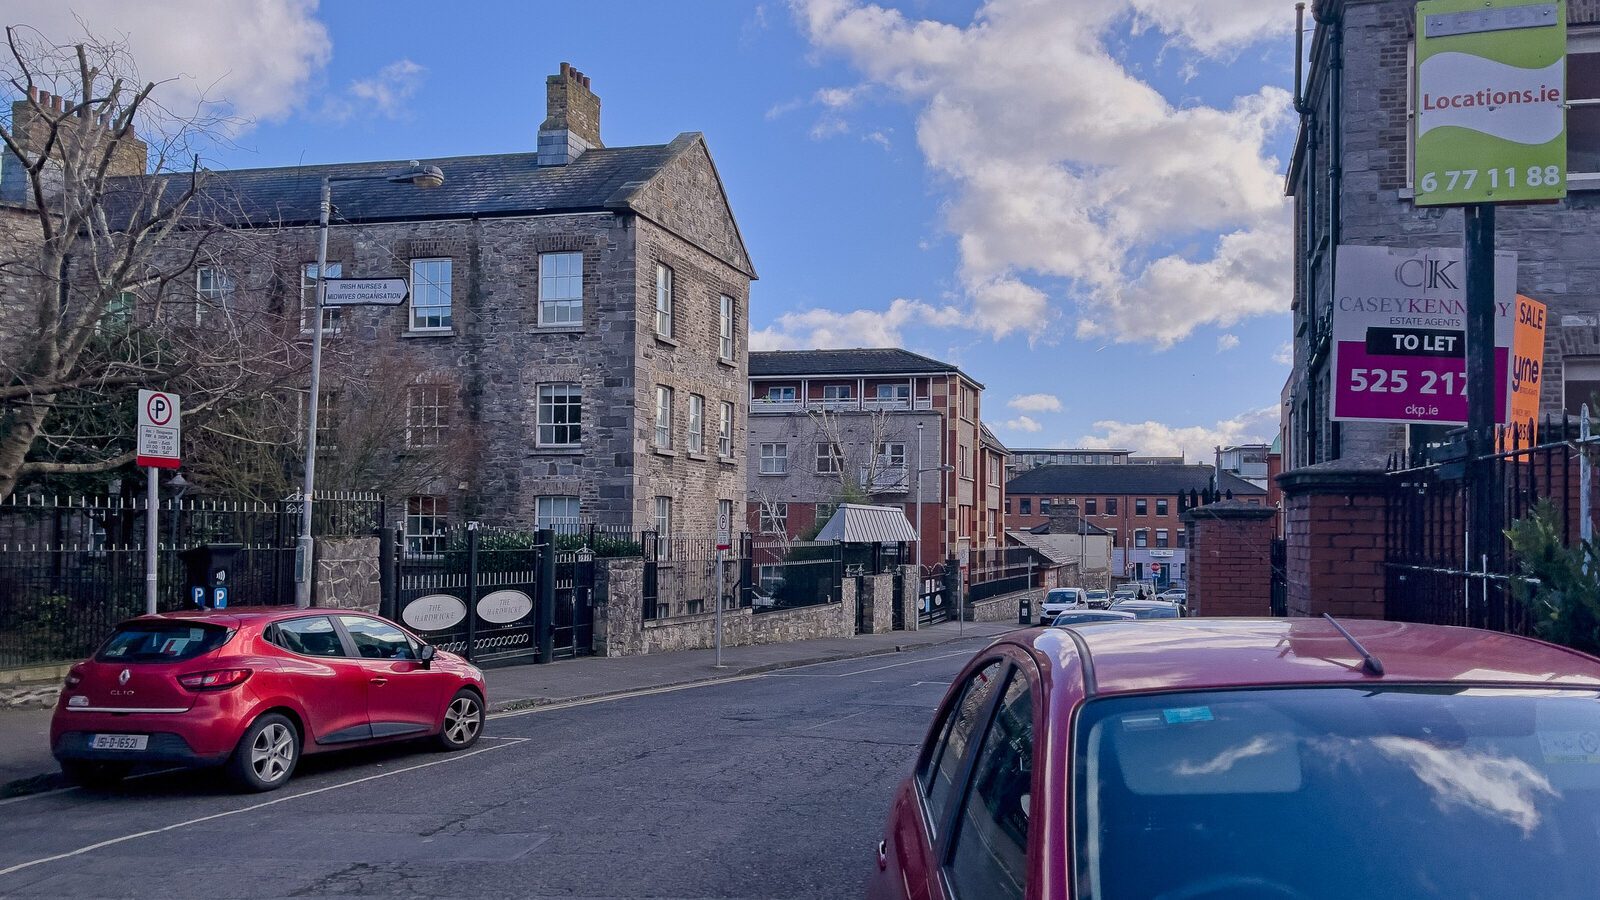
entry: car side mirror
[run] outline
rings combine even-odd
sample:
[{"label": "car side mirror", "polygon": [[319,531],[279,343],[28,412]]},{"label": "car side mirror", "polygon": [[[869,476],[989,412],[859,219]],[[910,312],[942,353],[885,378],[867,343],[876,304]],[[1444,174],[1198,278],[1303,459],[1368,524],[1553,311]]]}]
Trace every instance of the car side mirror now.
[{"label": "car side mirror", "polygon": [[430,667],[437,654],[437,649],[432,645],[424,644],[421,649],[419,655],[419,660],[422,668],[426,669]]}]

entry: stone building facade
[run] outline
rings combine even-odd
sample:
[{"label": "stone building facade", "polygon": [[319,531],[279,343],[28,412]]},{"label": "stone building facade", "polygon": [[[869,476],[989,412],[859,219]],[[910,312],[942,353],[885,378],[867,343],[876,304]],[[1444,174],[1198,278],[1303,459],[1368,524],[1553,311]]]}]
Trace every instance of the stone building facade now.
[{"label": "stone building facade", "polygon": [[[1284,470],[1342,458],[1377,459],[1412,442],[1438,436],[1415,426],[1330,421],[1330,330],[1334,269],[1340,243],[1406,247],[1462,247],[1464,218],[1460,209],[1414,207],[1409,168],[1412,103],[1410,73],[1416,0],[1317,0],[1299,133],[1286,184],[1295,209],[1294,366],[1283,396]],[[1572,408],[1600,390],[1600,195],[1600,122],[1592,108],[1573,108],[1569,114],[1568,199],[1552,204],[1500,207],[1497,216],[1497,247],[1518,253],[1517,290],[1549,304],[1542,408],[1549,414]],[[1600,0],[1569,0],[1568,98],[1574,100],[1600,99]]]},{"label": "stone building facade", "polygon": [[[781,531],[794,538],[825,522],[838,502],[864,502],[902,507],[910,521],[917,523],[918,480],[921,497],[921,564],[930,566],[955,555],[965,560],[969,550],[1003,547],[1005,447],[981,424],[982,386],[955,366],[895,348],[758,352],[750,355],[748,456],[749,527],[758,533]],[[917,458],[919,425],[921,429],[921,458]]]},{"label": "stone building facade", "polygon": [[[352,378],[398,363],[413,373],[403,409],[338,408],[338,415],[405,417],[405,452],[455,430],[472,434],[471,452],[413,495],[392,498],[412,537],[471,519],[525,527],[587,523],[705,535],[714,531],[720,502],[743,517],[747,326],[751,283],[756,277],[703,135],[690,131],[662,145],[606,148],[600,137],[600,103],[587,77],[565,64],[546,81],[547,106],[534,151],[425,160],[444,172],[444,185],[424,191],[384,182],[404,161],[222,171],[209,175],[206,210],[235,233],[256,235],[255,253],[229,272],[212,262],[202,270],[301,314],[300,350],[308,350],[317,252],[318,195],[324,177],[333,178],[333,213],[328,242],[329,277],[409,279],[411,295],[400,307],[347,307],[325,314],[325,358],[349,360]],[[347,488],[319,481],[319,491]]]}]

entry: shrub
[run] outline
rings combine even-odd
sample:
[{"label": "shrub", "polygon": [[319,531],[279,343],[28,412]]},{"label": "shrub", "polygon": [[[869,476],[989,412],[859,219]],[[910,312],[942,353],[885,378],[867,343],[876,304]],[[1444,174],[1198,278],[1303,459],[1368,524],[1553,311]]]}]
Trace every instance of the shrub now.
[{"label": "shrub", "polygon": [[1515,522],[1507,531],[1522,578],[1512,580],[1513,594],[1528,610],[1537,635],[1546,640],[1592,654],[1600,653],[1600,548],[1593,539],[1571,547],[1562,539],[1563,513],[1548,499],[1539,503],[1529,515]]}]

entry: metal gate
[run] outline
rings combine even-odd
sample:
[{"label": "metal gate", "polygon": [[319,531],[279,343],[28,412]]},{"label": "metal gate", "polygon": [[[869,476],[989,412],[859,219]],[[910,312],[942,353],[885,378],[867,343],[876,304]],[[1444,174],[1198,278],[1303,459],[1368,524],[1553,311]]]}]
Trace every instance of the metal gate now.
[{"label": "metal gate", "polygon": [[919,594],[918,619],[920,627],[947,621],[950,617],[950,603],[945,584],[945,565],[941,564],[924,569]]},{"label": "metal gate", "polygon": [[865,574],[856,574],[852,577],[855,583],[856,607],[856,634],[868,634],[872,631],[870,598],[867,597],[867,583]]},{"label": "metal gate", "polygon": [[1285,541],[1281,538],[1272,540],[1270,547],[1270,605],[1271,615],[1275,617],[1287,617],[1287,557]]},{"label": "metal gate", "polygon": [[470,526],[429,535],[427,541],[410,540],[397,567],[396,609],[399,619],[438,647],[479,663],[510,660],[535,661],[539,654],[537,618],[548,545],[529,540],[526,536]]},{"label": "metal gate", "polygon": [[556,551],[555,559],[554,599],[552,641],[554,658],[569,658],[592,654],[594,623],[593,599],[595,566],[593,552],[585,548],[574,551]]}]

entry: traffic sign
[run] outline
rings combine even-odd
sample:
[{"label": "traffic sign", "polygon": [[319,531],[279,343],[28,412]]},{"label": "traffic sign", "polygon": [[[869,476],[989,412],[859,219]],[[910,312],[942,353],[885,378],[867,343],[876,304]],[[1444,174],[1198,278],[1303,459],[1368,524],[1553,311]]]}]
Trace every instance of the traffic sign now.
[{"label": "traffic sign", "polygon": [[386,306],[397,306],[405,301],[409,292],[405,278],[358,279],[354,278],[328,278],[326,282],[326,288],[323,302],[325,306],[359,306],[363,305]]},{"label": "traffic sign", "polygon": [[717,532],[717,550],[729,550],[731,546],[731,518],[728,510],[719,510]]},{"label": "traffic sign", "polygon": [[181,407],[179,395],[142,389],[138,393],[138,417],[136,456],[136,465],[157,468],[178,468],[181,452]]}]

